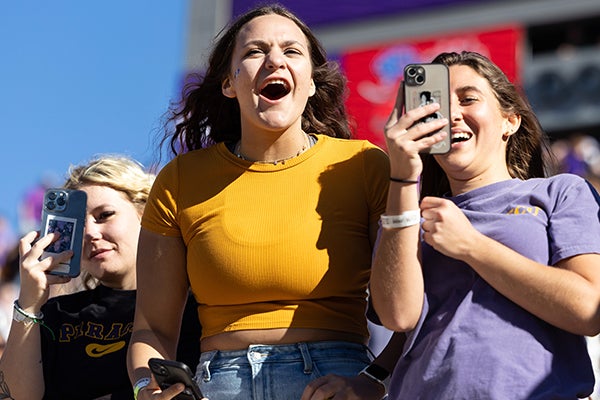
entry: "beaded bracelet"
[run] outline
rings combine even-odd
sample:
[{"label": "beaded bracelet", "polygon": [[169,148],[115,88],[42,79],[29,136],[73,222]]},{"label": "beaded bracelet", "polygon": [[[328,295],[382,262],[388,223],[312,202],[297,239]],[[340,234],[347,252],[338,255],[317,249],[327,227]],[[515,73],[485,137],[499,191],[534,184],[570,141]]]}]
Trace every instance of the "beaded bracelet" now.
[{"label": "beaded bracelet", "polygon": [[42,312],[38,314],[33,314],[26,311],[19,305],[18,300],[15,300],[13,310],[13,320],[22,323],[27,327],[33,324],[38,324],[43,327],[47,329],[50,333],[54,341],[55,337],[54,333],[43,321],[44,316]]},{"label": "beaded bracelet", "polygon": [[15,321],[22,322],[27,326],[33,323],[37,324],[41,323],[44,317],[43,313],[35,314],[29,313],[20,307],[18,300],[15,300],[14,304],[14,308],[15,314],[14,312],[13,318]]}]

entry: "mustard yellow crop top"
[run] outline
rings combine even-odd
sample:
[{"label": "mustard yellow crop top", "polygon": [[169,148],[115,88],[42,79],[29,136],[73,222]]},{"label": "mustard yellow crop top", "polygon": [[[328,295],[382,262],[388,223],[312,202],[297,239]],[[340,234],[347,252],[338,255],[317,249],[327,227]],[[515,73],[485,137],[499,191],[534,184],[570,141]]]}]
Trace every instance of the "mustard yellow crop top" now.
[{"label": "mustard yellow crop top", "polygon": [[369,229],[377,226],[380,215],[384,212],[389,181],[389,159],[383,151],[366,141],[337,139],[317,134],[318,142],[303,154],[278,165],[247,162],[234,156],[223,143],[177,156],[161,170],[155,182],[142,220],[142,227],[160,234],[182,237],[187,247],[187,270],[193,292],[199,304],[198,311],[204,337],[228,331],[279,328],[318,328],[342,331],[368,336],[365,314],[366,296],[373,246],[369,237]]}]

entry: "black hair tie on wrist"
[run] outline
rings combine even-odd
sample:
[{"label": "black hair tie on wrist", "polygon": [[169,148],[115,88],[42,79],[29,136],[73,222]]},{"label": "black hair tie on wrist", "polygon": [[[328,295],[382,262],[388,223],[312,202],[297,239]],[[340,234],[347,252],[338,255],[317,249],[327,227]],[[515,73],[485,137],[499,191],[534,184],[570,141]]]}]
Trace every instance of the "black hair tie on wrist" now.
[{"label": "black hair tie on wrist", "polygon": [[400,179],[392,177],[390,177],[390,180],[394,182],[396,182],[408,184],[416,184],[419,182],[416,180]]}]

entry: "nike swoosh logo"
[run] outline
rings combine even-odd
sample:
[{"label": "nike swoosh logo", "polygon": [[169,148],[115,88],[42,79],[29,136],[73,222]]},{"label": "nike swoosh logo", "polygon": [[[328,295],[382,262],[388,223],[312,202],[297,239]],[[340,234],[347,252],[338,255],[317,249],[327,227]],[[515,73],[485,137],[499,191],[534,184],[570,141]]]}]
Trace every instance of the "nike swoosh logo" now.
[{"label": "nike swoosh logo", "polygon": [[120,350],[125,347],[126,341],[121,341],[115,343],[104,345],[93,343],[86,346],[86,351],[87,355],[94,358],[98,358],[108,354],[113,353]]}]

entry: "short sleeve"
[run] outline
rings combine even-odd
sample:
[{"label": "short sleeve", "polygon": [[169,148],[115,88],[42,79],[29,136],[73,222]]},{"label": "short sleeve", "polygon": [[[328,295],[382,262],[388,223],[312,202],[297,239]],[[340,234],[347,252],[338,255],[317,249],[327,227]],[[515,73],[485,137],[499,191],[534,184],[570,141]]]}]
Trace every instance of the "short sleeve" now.
[{"label": "short sleeve", "polygon": [[178,220],[178,210],[177,205],[179,178],[178,157],[167,164],[158,174],[151,189],[147,203],[145,207],[141,223],[142,227],[156,233],[169,236],[181,236]]},{"label": "short sleeve", "polygon": [[385,211],[389,186],[389,173],[390,175],[389,159],[386,153],[379,148],[369,143],[369,147],[365,150],[365,181],[367,186],[366,190],[371,212],[371,219],[370,223],[374,224],[378,223],[380,217]]},{"label": "short sleeve", "polygon": [[571,175],[564,175],[556,200],[555,207],[550,216],[549,221],[548,232],[551,254],[551,263],[554,264],[563,259],[580,254],[593,253],[600,253],[600,204],[597,191],[584,179]]}]

